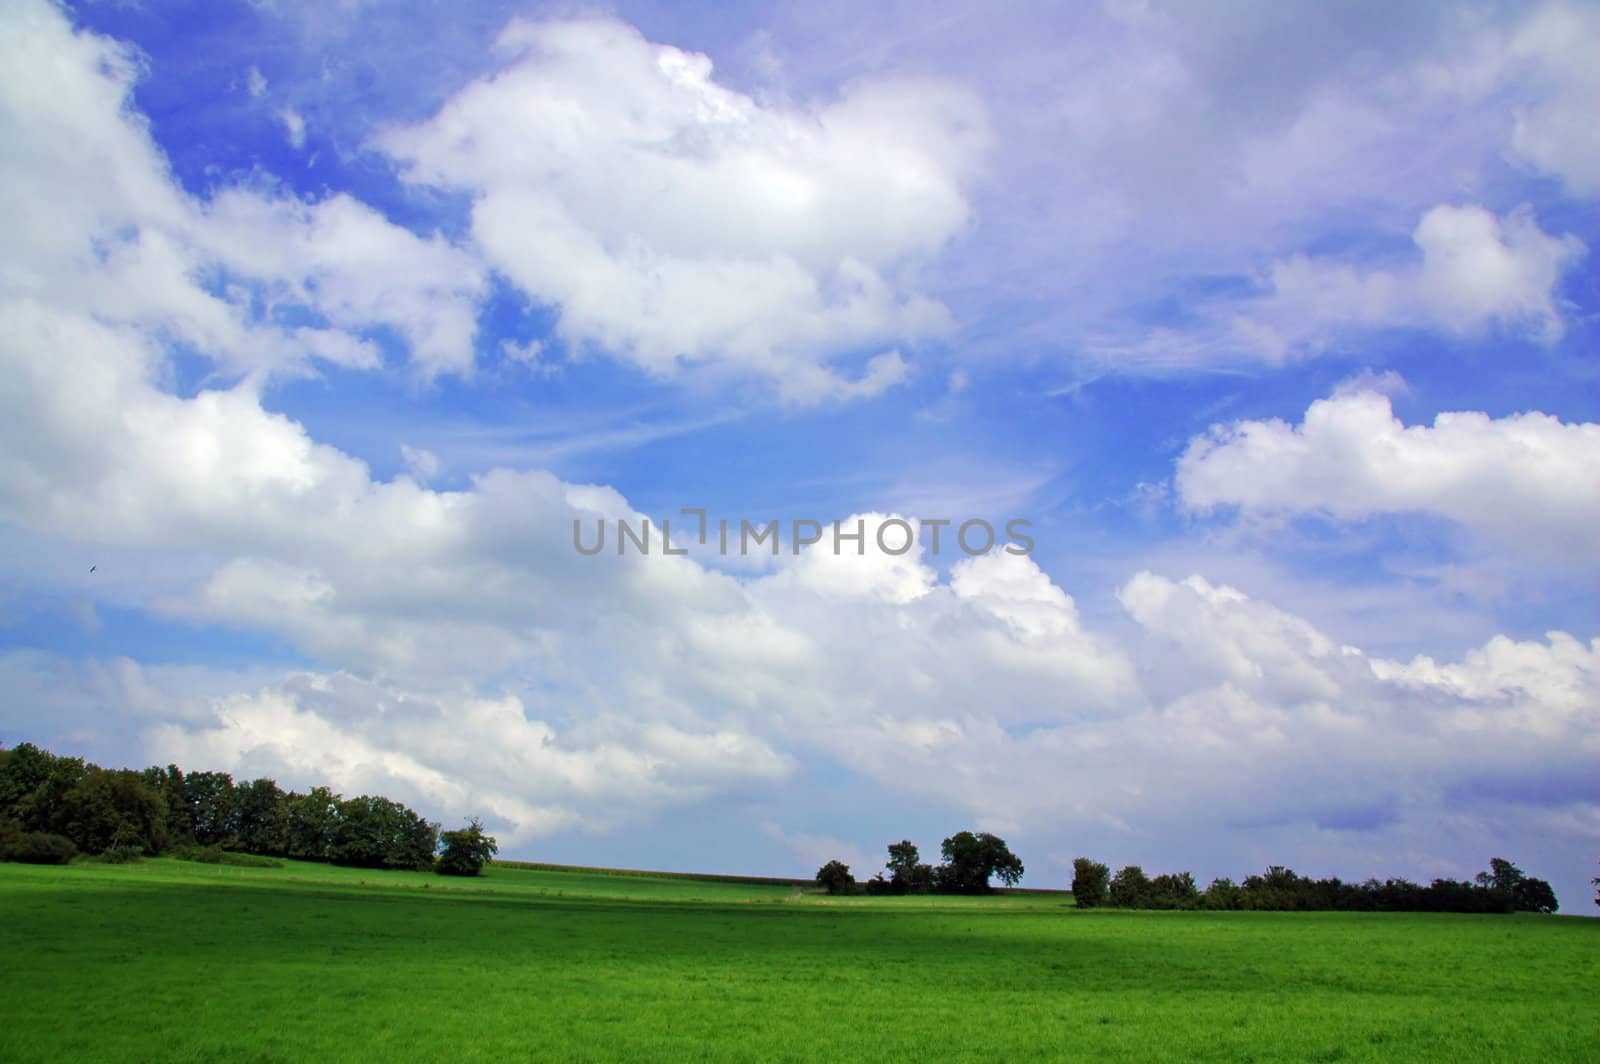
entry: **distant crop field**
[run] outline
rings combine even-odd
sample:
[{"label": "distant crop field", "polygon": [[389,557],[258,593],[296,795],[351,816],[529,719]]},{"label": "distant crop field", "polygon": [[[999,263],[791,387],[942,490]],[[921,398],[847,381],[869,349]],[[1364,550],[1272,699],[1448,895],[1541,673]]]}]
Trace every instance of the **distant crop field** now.
[{"label": "distant crop field", "polygon": [[1600,1060],[1600,1029],[1594,992],[1600,969],[1600,921],[1556,917],[1307,913],[1076,912],[1065,895],[826,899],[787,884],[494,866],[478,881],[287,862],[280,868],[239,868],[156,860],[122,866],[0,867],[0,1060],[828,1060],[832,1059],[1393,1061]]}]

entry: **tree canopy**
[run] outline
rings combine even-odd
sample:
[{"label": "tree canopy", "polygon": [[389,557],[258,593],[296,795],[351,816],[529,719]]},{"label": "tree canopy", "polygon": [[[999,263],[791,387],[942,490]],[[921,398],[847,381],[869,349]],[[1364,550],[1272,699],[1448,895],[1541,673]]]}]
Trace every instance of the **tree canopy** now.
[{"label": "tree canopy", "polygon": [[1498,857],[1470,883],[1437,878],[1425,886],[1400,878],[1347,883],[1336,878],[1318,879],[1301,876],[1284,866],[1270,866],[1263,874],[1247,876],[1241,883],[1219,877],[1202,891],[1188,872],[1149,877],[1137,864],[1124,867],[1106,881],[1107,866],[1079,857],[1074,863],[1073,891],[1078,908],[1092,908],[1098,905],[1135,909],[1310,910],[1494,913],[1526,912],[1553,913],[1559,908],[1553,890],[1547,882],[1526,875],[1512,863]]},{"label": "tree canopy", "polygon": [[847,894],[853,892],[856,882],[847,865],[837,860],[831,860],[821,867],[815,877],[816,882],[830,894]]},{"label": "tree canopy", "polygon": [[[0,752],[0,859],[60,863],[78,854],[138,856],[194,847],[379,868],[425,869],[433,867],[440,842],[439,827],[399,802],[382,796],[364,795],[347,799],[322,786],[305,793],[286,792],[269,778],[236,781],[225,771],[185,771],[174,765],[137,770],[105,769],[76,758],[55,755],[28,742]],[[494,853],[494,839],[480,834],[468,842],[474,853]]]},{"label": "tree canopy", "polygon": [[441,836],[443,851],[439,858],[437,869],[441,875],[477,876],[499,851],[496,840],[484,833],[481,822],[477,817],[471,817],[466,828],[443,832]]},{"label": "tree canopy", "polygon": [[972,894],[988,892],[991,878],[997,878],[1008,886],[1013,886],[1023,877],[1024,865],[1009,849],[1003,839],[987,832],[976,834],[969,831],[962,831],[944,840],[941,847],[944,862],[939,871],[942,888],[948,892]]},{"label": "tree canopy", "polygon": [[989,880],[997,878],[1007,885],[1014,885],[1023,875],[1023,864],[1009,849],[1003,839],[991,834],[962,831],[944,840],[941,846],[943,861],[937,868],[921,862],[919,850],[909,839],[888,845],[887,877],[880,872],[865,884],[867,892],[876,894],[939,893],[982,893],[991,889]]}]

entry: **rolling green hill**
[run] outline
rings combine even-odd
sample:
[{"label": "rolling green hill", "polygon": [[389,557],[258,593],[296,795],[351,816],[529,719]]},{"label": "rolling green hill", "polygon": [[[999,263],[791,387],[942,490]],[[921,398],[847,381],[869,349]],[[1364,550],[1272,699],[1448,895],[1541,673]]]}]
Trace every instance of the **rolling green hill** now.
[{"label": "rolling green hill", "polygon": [[834,899],[804,892],[797,883],[496,865],[476,881],[288,862],[279,868],[235,868],[156,859],[130,865],[0,866],[0,1060],[373,1060],[423,1059],[684,1060],[964,1059],[1419,1060],[1600,1060],[1593,991],[1600,968],[1600,922],[1558,917],[1305,913],[1076,912],[1064,894]]}]

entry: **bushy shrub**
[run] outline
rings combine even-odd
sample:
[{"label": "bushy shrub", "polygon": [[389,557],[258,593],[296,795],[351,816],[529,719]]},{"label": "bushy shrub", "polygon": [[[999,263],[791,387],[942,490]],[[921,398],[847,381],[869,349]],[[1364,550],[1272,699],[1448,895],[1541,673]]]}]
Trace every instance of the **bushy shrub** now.
[{"label": "bushy shrub", "polygon": [[220,846],[186,846],[173,849],[170,855],[179,860],[209,864],[262,868],[271,867],[282,867],[282,862],[274,858],[223,850]]},{"label": "bushy shrub", "polygon": [[0,842],[0,860],[20,863],[39,864],[67,864],[78,854],[77,848],[70,839],[60,835],[44,832],[15,832]]},{"label": "bushy shrub", "polygon": [[498,852],[497,841],[483,832],[481,822],[476,818],[470,818],[466,828],[445,832],[440,836],[444,849],[435,866],[438,874],[464,876],[477,876],[485,864],[489,863]]},{"label": "bushy shrub", "polygon": [[1108,866],[1080,856],[1073,863],[1074,873],[1071,889],[1076,905],[1081,908],[1090,908],[1104,905],[1108,899],[1109,881],[1110,872]]},{"label": "bushy shrub", "polygon": [[847,865],[837,860],[832,860],[820,868],[815,877],[815,881],[828,893],[838,895],[853,893],[856,888],[856,882]]},{"label": "bushy shrub", "polygon": [[1144,907],[1150,895],[1150,881],[1140,866],[1127,866],[1117,872],[1109,883],[1109,900],[1111,905],[1123,908],[1139,908]]},{"label": "bushy shrub", "polygon": [[1191,909],[1198,906],[1199,893],[1192,875],[1187,872],[1173,874],[1160,874],[1150,881],[1148,907],[1162,909]]},{"label": "bushy shrub", "polygon": [[124,864],[137,863],[143,859],[145,853],[137,846],[117,845],[108,848],[92,858],[96,862],[108,864]]},{"label": "bushy shrub", "polygon": [[1201,907],[1210,910],[1237,910],[1243,906],[1242,890],[1230,879],[1223,876],[1213,880],[1203,893],[1200,900]]},{"label": "bushy shrub", "polygon": [[[1122,908],[1295,911],[1508,913],[1516,911],[1550,913],[1559,906],[1548,882],[1527,876],[1508,861],[1498,858],[1473,883],[1436,879],[1426,886],[1401,878],[1370,879],[1360,884],[1346,883],[1337,878],[1316,879],[1300,876],[1284,866],[1270,866],[1264,874],[1247,876],[1240,885],[1227,878],[1216,878],[1204,892],[1198,891],[1190,873],[1165,874],[1149,879],[1137,865],[1124,868],[1112,878],[1105,893],[1106,904]],[[1075,863],[1074,893],[1081,888],[1091,897],[1093,877],[1105,868],[1081,857]]]}]

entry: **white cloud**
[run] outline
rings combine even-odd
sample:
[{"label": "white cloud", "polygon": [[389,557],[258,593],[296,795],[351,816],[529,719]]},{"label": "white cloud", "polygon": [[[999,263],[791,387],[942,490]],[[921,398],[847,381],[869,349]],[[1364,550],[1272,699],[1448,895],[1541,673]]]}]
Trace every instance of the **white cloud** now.
[{"label": "white cloud", "polygon": [[275,687],[221,700],[208,726],[158,726],[147,739],[153,755],[182,763],[212,765],[242,775],[275,775],[302,785],[323,781],[347,793],[387,793],[436,809],[479,812],[504,828],[509,845],[563,828],[605,829],[668,805],[699,801],[719,786],[782,781],[792,770],[791,761],[751,735],[726,731],[689,733],[662,723],[639,723],[620,716],[588,721],[575,739],[530,716],[516,696],[487,698],[409,691],[340,674],[292,674]]},{"label": "white cloud", "polygon": [[1476,333],[1493,324],[1524,331],[1546,344],[1561,339],[1564,325],[1555,294],[1564,274],[1586,254],[1584,244],[1574,236],[1553,237],[1542,231],[1527,208],[1499,217],[1480,207],[1442,205],[1427,211],[1412,234],[1422,258],[1419,264],[1402,270],[1362,269],[1301,255],[1275,264],[1271,272],[1272,295],[1256,316],[1287,346],[1295,346],[1297,333],[1310,343],[1326,342],[1329,332],[1340,327],[1430,326],[1454,333]]},{"label": "white cloud", "polygon": [[[1573,727],[1592,725],[1598,720],[1593,672],[1600,639],[1587,646],[1564,632],[1550,632],[1545,643],[1517,641],[1501,635],[1467,654],[1460,663],[1441,665],[1429,656],[1418,656],[1408,663],[1373,661],[1374,671],[1381,679],[1415,689],[1443,692],[1473,707],[1459,716],[1456,726],[1473,731],[1492,730],[1500,719],[1498,714],[1507,706],[1517,714],[1519,726],[1539,736],[1562,737]],[[1600,753],[1600,741],[1591,733],[1580,740],[1585,753]]]},{"label": "white cloud", "polygon": [[[505,207],[492,217],[503,256],[525,272],[522,283],[558,303],[581,279],[563,279],[549,261],[576,247],[586,287],[604,279],[618,315],[573,301],[567,335],[640,344],[623,355],[661,374],[699,357],[732,372],[778,375],[774,366],[734,359],[726,345],[777,336],[789,323],[738,333],[717,294],[689,284],[735,233],[755,265],[804,241],[781,232],[784,199],[744,226],[747,189],[784,185],[757,179],[731,186],[715,154],[749,103],[750,157],[783,159],[761,133],[798,115],[800,124],[837,109],[827,93],[840,85],[881,85],[897,71],[933,72],[980,97],[996,149],[952,183],[971,219],[912,257],[933,259],[916,273],[882,269],[874,257],[844,248],[885,276],[896,296],[920,295],[949,309],[955,349],[963,362],[1015,359],[1019,350],[1126,371],[1253,361],[1285,337],[1232,329],[1224,311],[1149,340],[1152,307],[1191,307],[1207,291],[1221,309],[1249,310],[1250,294],[1215,294],[1333,242],[1360,249],[1403,238],[1432,206],[1478,202],[1501,217],[1523,198],[1538,201],[1541,219],[1571,216],[1549,185],[1508,182],[1507,160],[1556,178],[1570,197],[1593,194],[1594,10],[1584,3],[1295,7],[1290,18],[1271,5],[1078,5],[1069,12],[1014,6],[999,14],[966,6],[928,20],[895,3],[866,10],[830,0],[799,7],[739,11],[702,36],[673,43],[707,47],[721,64],[709,86],[748,86],[744,93],[698,95],[677,82],[701,76],[693,60],[664,72],[635,34],[592,20],[530,59],[562,23],[523,24],[508,35],[508,66],[466,88],[423,130],[437,134],[439,162],[459,164],[460,174],[425,176],[427,159],[400,152],[426,181],[443,181]],[[376,67],[392,99],[414,91],[445,97],[478,58],[481,24],[370,5],[339,27],[340,47],[378,56],[419,32],[449,43],[401,74],[376,61],[319,68],[316,91],[336,94],[321,113],[363,138],[371,89],[352,75]],[[640,273],[655,277],[657,303],[672,288],[712,302],[672,329],[645,312],[656,302],[618,300]],[[861,355],[888,347],[915,352],[905,336],[854,345],[839,377],[858,375]],[[559,198],[544,248],[528,247],[534,208]],[[711,355],[675,354],[690,335],[726,344]],[[672,239],[693,220],[706,244],[681,254]],[[1354,258],[1342,264],[1359,273],[1406,268]],[[711,146],[691,164],[681,159],[694,135]],[[527,85],[550,89],[541,106],[523,107]],[[781,303],[788,291],[775,282],[750,288]],[[791,387],[798,394],[832,394],[826,380]],[[561,127],[558,100],[574,101],[571,127]],[[849,217],[850,232],[869,233],[879,222]],[[825,218],[813,243],[838,240]],[[447,138],[480,133],[471,152]],[[675,209],[652,212],[657,187]],[[816,364],[822,356],[804,352],[780,360]],[[704,195],[679,194],[690,174]]]},{"label": "white cloud", "polygon": [[[783,580],[792,580],[800,587],[834,597],[875,599],[903,604],[922,597],[932,589],[936,574],[924,561],[920,522],[896,514],[860,513],[823,525],[820,542],[791,561]],[[947,531],[944,546],[948,552],[953,545]]]},{"label": "white cloud", "polygon": [[1600,13],[1592,4],[1548,4],[1536,10],[1514,35],[1509,50],[1522,80],[1533,89],[1533,100],[1516,106],[1512,145],[1518,156],[1538,169],[1559,176],[1573,194],[1588,197],[1600,196],[1600,139],[1594,135],[1596,101],[1600,99],[1600,66],[1594,59],[1600,52]]},{"label": "white cloud", "polygon": [[413,477],[420,482],[425,483],[437,475],[440,469],[440,462],[436,455],[424,448],[418,448],[402,443],[400,447],[402,458]]},{"label": "white cloud", "polygon": [[898,353],[883,353],[853,378],[833,364],[838,355],[938,335],[949,327],[948,313],[909,285],[906,268],[936,252],[967,226],[971,214],[962,188],[984,139],[982,115],[972,97],[942,82],[859,82],[836,101],[802,109],[763,103],[717,84],[707,57],[650,42],[621,22],[592,19],[562,22],[512,21],[496,44],[508,66],[460,91],[426,124],[386,131],[377,143],[403,165],[407,180],[468,190],[474,195],[473,234],[490,261],[533,298],[560,305],[559,330],[572,343],[591,344],[663,376],[691,364],[771,378],[785,397],[799,402],[872,395],[899,381],[906,370]]},{"label": "white cloud", "polygon": [[1274,261],[1259,277],[1262,294],[1203,302],[1194,309],[1195,323],[1181,328],[1160,327],[1128,342],[1101,344],[1100,355],[1134,367],[1190,367],[1214,363],[1282,362],[1329,353],[1346,353],[1363,334],[1382,329],[1425,329],[1458,336],[1480,336],[1490,332],[1549,345],[1563,339],[1566,323],[1559,291],[1568,274],[1588,253],[1583,241],[1570,234],[1554,236],[1543,231],[1526,206],[1498,216],[1482,207],[1441,204],[1426,211],[1410,235],[1417,252],[1405,263],[1378,265],[1296,254]]},{"label": "white cloud", "polygon": [[[47,536],[97,542],[157,559],[175,551],[192,560],[154,594],[163,609],[197,620],[271,632],[324,664],[318,671],[238,687],[148,726],[156,755],[411,795],[442,816],[482,808],[520,837],[571,827],[603,827],[671,805],[783,780],[798,757],[826,757],[895,791],[997,825],[1085,824],[1107,832],[1191,829],[1198,808],[1215,828],[1261,814],[1263,795],[1292,795],[1270,808],[1284,822],[1427,816],[1447,790],[1492,775],[1504,789],[1542,763],[1566,765],[1594,744],[1592,660],[1600,650],[1554,634],[1548,646],[1494,643],[1458,666],[1377,662],[1332,640],[1301,618],[1204,580],[1137,575],[1119,595],[1137,631],[1120,642],[1086,629],[1073,599],[1028,558],[1000,553],[958,562],[941,582],[921,548],[894,557],[874,545],[886,515],[862,514],[866,553],[785,555],[769,574],[736,579],[677,556],[576,556],[571,521],[638,517],[617,492],[536,473],[489,472],[458,491],[432,491],[403,476],[386,483],[291,420],[264,410],[250,385],[180,397],[161,392],[159,352],[138,330],[13,301],[0,321],[0,366],[10,383],[0,424],[0,503],[8,520]],[[1592,429],[1537,416],[1441,418],[1430,430],[1398,426],[1383,396],[1349,391],[1314,407],[1302,428],[1251,423],[1192,449],[1178,484],[1193,505],[1238,482],[1330,497],[1323,471],[1375,468],[1323,454],[1334,444],[1398,455],[1399,485],[1426,500],[1511,499],[1521,522],[1573,493],[1562,477],[1584,474]],[[1332,494],[1348,509],[1371,508],[1374,485],[1358,479]],[[1351,793],[1380,795],[1398,811],[1348,810]],[[468,758],[485,740],[502,760],[481,771]],[[1513,446],[1519,479],[1488,480]],[[1437,472],[1465,455],[1464,486]]]},{"label": "white cloud", "polygon": [[1299,427],[1277,420],[1238,422],[1192,440],[1178,463],[1176,482],[1183,506],[1196,512],[1231,505],[1253,513],[1321,513],[1340,520],[1358,520],[1375,514],[1419,512],[1438,514],[1536,556],[1547,553],[1567,562],[1591,556],[1594,530],[1600,522],[1600,424],[1566,422],[1536,411],[1494,419],[1480,412],[1441,412],[1430,425],[1406,426],[1395,417],[1389,397],[1372,391],[1346,392],[1312,403]]},{"label": "white cloud", "polygon": [[[1600,639],[1587,645],[1555,632],[1544,645],[1498,638],[1457,665],[1437,666],[1428,658],[1406,665],[1370,657],[1330,639],[1302,619],[1195,576],[1180,582],[1142,572],[1119,595],[1140,627],[1132,645],[1150,701],[1015,734],[983,713],[963,713],[948,701],[915,718],[858,724],[849,734],[860,764],[882,782],[932,799],[953,800],[974,815],[1025,826],[1061,818],[1132,849],[1143,832],[1160,839],[1198,830],[1212,846],[1228,824],[1298,824],[1300,832],[1363,822],[1364,846],[1381,845],[1385,824],[1436,832],[1447,801],[1475,801],[1473,783],[1493,779],[1513,782],[1486,801],[1551,802],[1534,782],[1543,773],[1570,780],[1600,752]],[[1556,805],[1594,802],[1591,790],[1555,796]],[[1318,833],[1310,850],[1326,862],[1330,840]]]},{"label": "white cloud", "polygon": [[293,109],[286,108],[279,111],[279,118],[284,127],[285,136],[290,146],[296,150],[302,149],[306,141],[306,124],[304,118]]},{"label": "white cloud", "polygon": [[[1289,359],[1346,339],[1364,311],[1375,324],[1474,332],[1493,327],[1548,340],[1560,335],[1559,305],[1538,278],[1544,249],[1515,223],[1517,199],[1538,197],[1542,217],[1555,217],[1542,186],[1520,191],[1504,179],[1507,157],[1562,178],[1570,195],[1593,195],[1595,138],[1586,131],[1595,98],[1593,6],[1549,4],[1471,10],[1427,3],[1360,11],[1297,5],[1291,18],[1249,2],[1222,11],[1168,4],[1135,17],[1110,7],[1080,9],[1076,16],[1009,11],[1004,18],[963,20],[956,32],[901,42],[896,55],[934,53],[943,68],[982,87],[1002,144],[972,199],[982,219],[979,237],[943,270],[945,300],[963,322],[978,322],[963,339],[964,356],[1012,357],[1022,333],[1032,346],[1113,371],[1147,372]],[[1457,218],[1430,251],[1433,266],[1446,265],[1451,241],[1473,261],[1475,277],[1433,270],[1421,285],[1417,266],[1372,255],[1379,241],[1398,240],[1439,204],[1479,203],[1500,219],[1498,232],[1485,232],[1481,220]],[[1275,315],[1244,282],[1272,283],[1285,269],[1284,284],[1306,281]],[[1354,247],[1348,258],[1331,259],[1312,249],[1336,242]],[[1472,302],[1473,284],[1489,284],[1492,302],[1480,311]],[[1174,307],[1188,320],[1152,319],[1151,306]],[[989,327],[1002,289],[1007,329]],[[1495,255],[1508,258],[1518,276],[1496,275]]]},{"label": "white cloud", "polygon": [[1173,643],[1186,658],[1190,678],[1199,673],[1207,684],[1225,684],[1231,688],[1267,694],[1277,703],[1336,698],[1341,687],[1329,668],[1344,652],[1304,620],[1262,603],[1255,602],[1231,587],[1216,587],[1195,575],[1178,584],[1146,572],[1137,575],[1120,590],[1118,598],[1130,615],[1150,634]]},{"label": "white cloud", "polygon": [[267,80],[257,66],[251,66],[247,73],[246,84],[247,90],[252,98],[260,98],[266,93],[268,86]]},{"label": "white cloud", "polygon": [[[1004,556],[962,562],[943,586],[917,550],[897,558],[875,548],[881,515],[861,515],[869,549],[862,557],[819,550],[788,558],[772,574],[742,582],[674,556],[579,557],[570,539],[573,520],[638,518],[610,488],[564,484],[546,473],[489,472],[461,491],[433,492],[404,477],[376,482],[362,463],[312,440],[298,423],[266,411],[248,384],[179,398],[158,389],[160,358],[138,332],[31,305],[0,306],[0,366],[14,385],[5,395],[0,504],[7,519],[44,535],[96,542],[157,557],[175,551],[206,559],[155,595],[164,609],[192,619],[273,632],[328,665],[424,692],[470,675],[496,706],[517,697],[531,719],[567,719],[580,735],[633,723],[613,739],[694,794],[725,784],[725,763],[770,764],[765,750],[818,750],[869,771],[867,735],[921,734],[955,708],[990,719],[1060,720],[1137,697],[1131,668],[1118,650],[1081,628],[1073,602],[1027,559]],[[439,739],[426,728],[388,730],[381,717],[341,726],[297,697],[252,695],[223,707],[194,752],[242,764],[277,731],[286,736],[271,754],[307,773],[372,762],[444,805],[449,794],[410,761],[461,782],[429,752]],[[325,764],[316,751],[344,746],[355,751]],[[378,742],[390,761],[358,746]]]},{"label": "white cloud", "polygon": [[501,345],[501,353],[508,362],[524,369],[534,375],[547,378],[554,377],[560,374],[562,368],[542,341],[535,339],[520,343],[512,340],[502,340]]},{"label": "white cloud", "polygon": [[[287,787],[330,785],[346,794],[381,793],[405,800],[439,818],[483,814],[510,845],[563,829],[605,830],[731,788],[782,783],[794,770],[793,760],[747,732],[723,728],[688,730],[615,712],[562,728],[535,717],[516,695],[482,697],[458,687],[412,688],[335,671],[264,669],[240,672],[195,667],[143,666],[128,660],[74,662],[34,651],[0,652],[0,675],[9,691],[50,716],[51,728],[76,740],[78,750],[119,765],[136,758],[223,770],[240,777],[271,776]],[[22,715],[6,718],[7,742],[15,742]],[[121,719],[105,717],[112,706]]]},{"label": "white cloud", "polygon": [[488,289],[486,271],[474,258],[436,234],[423,239],[392,223],[370,207],[342,193],[313,204],[235,189],[216,194],[195,226],[195,240],[211,260],[259,283],[268,306],[301,306],[318,313],[337,329],[353,331],[387,324],[406,339],[414,366],[425,377],[446,373],[469,374],[473,371],[477,305]]},{"label": "white cloud", "polygon": [[[1127,641],[1145,696],[1094,694],[1088,664],[1123,652],[1097,640],[1075,675],[1038,664],[1047,682],[1029,687],[1027,662],[994,655],[979,635],[995,630],[1069,660],[1077,634],[1071,601],[1022,560],[996,556],[958,594],[1002,623],[992,630],[941,590],[904,605],[827,602],[786,611],[787,637],[766,612],[784,591],[770,576],[747,584],[757,619],[680,641],[670,633],[696,614],[656,601],[669,618],[628,634],[632,651],[607,670],[540,671],[537,687],[479,694],[453,680],[419,685],[334,671],[286,671],[258,678],[117,664],[111,668],[0,656],[0,673],[44,713],[66,706],[130,706],[152,757],[396,796],[444,817],[483,811],[516,840],[574,827],[601,830],[720,793],[781,783],[806,752],[820,752],[896,792],[937,803],[999,830],[1032,833],[1065,826],[1129,849],[1142,834],[1195,833],[1236,848],[1230,830],[1247,821],[1255,838],[1276,824],[1315,830],[1311,851],[1327,861],[1340,831],[1362,830],[1369,846],[1435,846],[1445,809],[1565,808],[1582,819],[1584,767],[1600,754],[1600,644],[1552,632],[1543,643],[1497,637],[1456,663],[1386,661],[1338,644],[1300,618],[1194,575],[1180,582],[1141,572],[1119,594],[1137,626]],[[847,852],[839,841],[767,829],[815,862]],[[569,657],[588,645],[552,633]],[[743,628],[751,639],[726,645]]]},{"label": "white cloud", "polygon": [[312,358],[357,368],[377,368],[383,361],[361,329],[391,326],[407,341],[419,376],[471,371],[477,302],[486,290],[485,271],[471,258],[439,237],[420,238],[343,195],[313,205],[247,188],[225,188],[210,202],[195,201],[175,183],[142,118],[129,105],[138,65],[120,45],[89,33],[72,31],[61,11],[46,3],[25,0],[0,15],[0,132],[11,149],[11,161],[0,178],[0,228],[8,234],[8,254],[0,272],[0,296],[91,316],[107,326],[132,325],[164,341],[185,342],[229,372],[304,372]]}]

